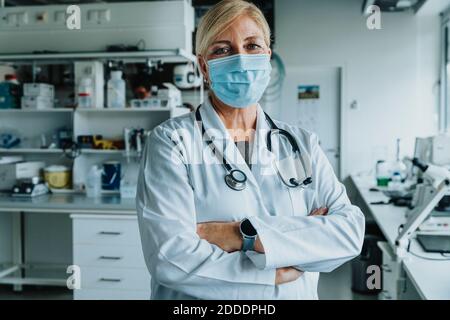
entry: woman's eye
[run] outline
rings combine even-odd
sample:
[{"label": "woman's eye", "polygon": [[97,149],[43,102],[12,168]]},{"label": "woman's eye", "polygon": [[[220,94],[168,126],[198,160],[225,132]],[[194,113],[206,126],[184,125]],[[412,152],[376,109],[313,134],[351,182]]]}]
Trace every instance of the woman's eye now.
[{"label": "woman's eye", "polygon": [[221,48],[219,48],[214,50],[213,53],[215,55],[221,55],[228,54],[230,52],[229,48],[225,47]]},{"label": "woman's eye", "polygon": [[250,50],[258,50],[262,49],[261,46],[260,46],[257,44],[249,44],[248,46],[247,44],[247,49]]}]

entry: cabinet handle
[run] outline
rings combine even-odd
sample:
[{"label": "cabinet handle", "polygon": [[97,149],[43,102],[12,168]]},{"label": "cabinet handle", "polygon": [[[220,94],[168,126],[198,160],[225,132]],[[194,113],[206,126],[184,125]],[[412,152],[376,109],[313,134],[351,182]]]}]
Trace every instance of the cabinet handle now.
[{"label": "cabinet handle", "polygon": [[382,292],[383,297],[387,300],[392,300],[392,296],[390,295],[388,291],[384,290]]},{"label": "cabinet handle", "polygon": [[113,278],[100,278],[99,280],[102,282],[112,282],[117,283],[122,281],[121,279]]},{"label": "cabinet handle", "polygon": [[117,236],[123,234],[120,232],[114,232],[102,231],[98,233],[101,235],[108,235]]},{"label": "cabinet handle", "polygon": [[122,258],[122,257],[106,256],[100,256],[99,259],[104,260],[121,260]]},{"label": "cabinet handle", "polygon": [[392,272],[391,268],[388,266],[390,265],[384,264],[381,266],[381,268],[384,272],[388,272],[388,273]]}]

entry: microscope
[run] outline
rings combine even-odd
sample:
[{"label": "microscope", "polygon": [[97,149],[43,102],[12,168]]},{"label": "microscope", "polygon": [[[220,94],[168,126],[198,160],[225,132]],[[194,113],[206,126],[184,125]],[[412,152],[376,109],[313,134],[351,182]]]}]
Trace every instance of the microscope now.
[{"label": "microscope", "polygon": [[412,209],[407,214],[408,221],[402,228],[395,242],[396,246],[397,254],[400,257],[404,257],[408,251],[410,240],[414,233],[430,215],[438,204],[445,196],[450,194],[450,172],[447,168],[435,165],[423,163],[416,158],[414,158],[411,163],[423,173],[423,183],[418,184],[412,205]]}]

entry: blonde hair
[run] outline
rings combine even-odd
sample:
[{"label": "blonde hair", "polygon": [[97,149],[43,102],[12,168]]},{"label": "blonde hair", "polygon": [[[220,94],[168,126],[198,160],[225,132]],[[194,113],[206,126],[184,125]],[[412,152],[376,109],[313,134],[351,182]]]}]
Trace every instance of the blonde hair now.
[{"label": "blonde hair", "polygon": [[222,0],[211,8],[207,12],[201,20],[198,27],[196,38],[196,54],[206,56],[207,50],[211,43],[234,22],[234,20],[244,15],[246,15],[253,19],[258,26],[262,29],[264,36],[264,40],[267,46],[270,47],[270,43],[271,31],[266,19],[260,9],[252,3],[242,0]]}]

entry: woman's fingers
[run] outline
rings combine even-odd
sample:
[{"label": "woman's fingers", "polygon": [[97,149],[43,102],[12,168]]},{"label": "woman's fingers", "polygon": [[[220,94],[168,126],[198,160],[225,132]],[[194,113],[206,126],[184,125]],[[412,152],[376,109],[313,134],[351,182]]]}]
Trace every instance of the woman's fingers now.
[{"label": "woman's fingers", "polygon": [[310,214],[310,216],[326,216],[328,213],[328,208],[324,207],[321,208],[313,210]]},{"label": "woman's fingers", "polygon": [[275,284],[278,285],[291,282],[296,280],[303,275],[304,272],[292,267],[286,267],[284,268],[278,268],[276,271],[276,277]]}]

